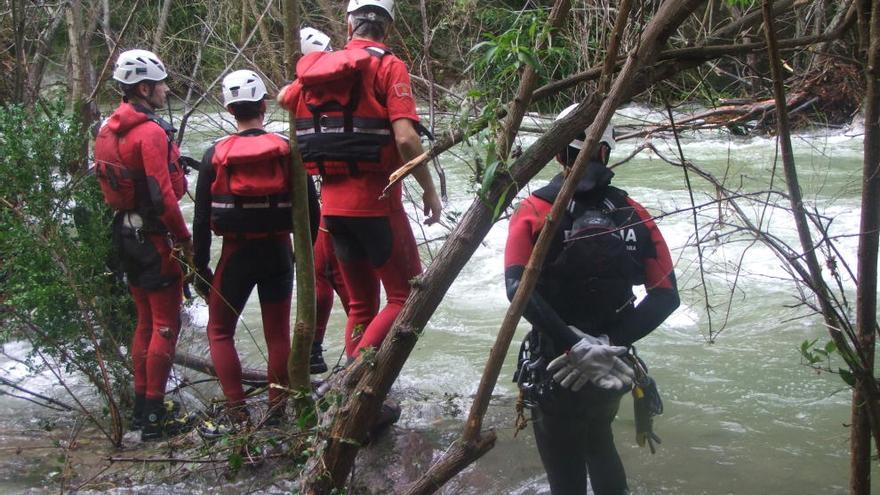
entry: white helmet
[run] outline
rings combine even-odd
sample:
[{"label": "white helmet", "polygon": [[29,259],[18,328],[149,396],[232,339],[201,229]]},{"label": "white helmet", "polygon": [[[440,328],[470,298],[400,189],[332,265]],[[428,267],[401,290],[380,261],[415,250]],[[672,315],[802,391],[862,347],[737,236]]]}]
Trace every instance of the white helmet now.
[{"label": "white helmet", "polygon": [[300,36],[301,50],[303,55],[316,51],[331,51],[331,40],[329,36],[322,32],[314,28],[308,27],[300,29]]},{"label": "white helmet", "polygon": [[[613,136],[613,127],[609,124],[604,130],[599,142],[601,143],[605,143],[609,146],[609,150],[615,148],[615,140]],[[568,145],[579,150],[583,148],[586,137],[586,130],[573,140]],[[562,110],[558,115],[555,120],[559,120],[570,114],[579,104],[575,103]]]},{"label": "white helmet", "polygon": [[224,107],[233,103],[245,101],[259,101],[263,100],[267,93],[265,85],[261,78],[254,71],[248,70],[237,70],[225,76],[222,82],[222,90],[224,101]]},{"label": "white helmet", "polygon": [[375,6],[380,8],[387,12],[393,21],[395,19],[394,12],[394,0],[350,0],[347,9],[347,13],[351,14],[353,12],[367,6]]},{"label": "white helmet", "polygon": [[153,53],[147,50],[136,49],[123,52],[118,56],[114,69],[113,79],[124,84],[134,84],[144,81],[162,81],[167,77],[167,73],[161,60]]}]

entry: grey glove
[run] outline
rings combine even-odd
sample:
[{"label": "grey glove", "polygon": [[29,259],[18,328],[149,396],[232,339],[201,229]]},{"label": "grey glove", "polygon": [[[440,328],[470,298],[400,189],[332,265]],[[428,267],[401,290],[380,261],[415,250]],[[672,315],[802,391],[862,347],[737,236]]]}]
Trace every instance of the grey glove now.
[{"label": "grey glove", "polygon": [[604,335],[599,337],[586,336],[573,346],[571,350],[553,360],[548,366],[547,371],[554,373],[553,377],[560,385],[573,391],[579,391],[586,383],[591,382],[601,388],[611,390],[619,390],[631,384],[634,371],[618,357],[628,352],[626,347],[608,345],[608,337]]}]

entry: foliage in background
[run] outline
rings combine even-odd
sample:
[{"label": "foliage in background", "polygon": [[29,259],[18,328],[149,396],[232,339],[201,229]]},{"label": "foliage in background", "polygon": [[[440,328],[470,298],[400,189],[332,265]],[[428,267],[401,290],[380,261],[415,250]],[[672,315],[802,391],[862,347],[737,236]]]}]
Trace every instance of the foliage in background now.
[{"label": "foliage in background", "polygon": [[[533,67],[541,77],[539,84],[551,81],[553,77],[572,73],[576,66],[577,52],[564,37],[556,33],[552,34],[546,30],[546,22],[549,11],[544,9],[521,12],[513,12],[500,9],[486,9],[481,16],[508,26],[497,31],[491,30],[484,33],[485,40],[475,44],[471,50],[473,60],[468,71],[474,84],[487,96],[506,102],[514,98],[522,68],[526,65]],[[536,52],[535,47],[538,39],[552,39],[545,49]]]},{"label": "foliage in background", "polygon": [[89,176],[69,174],[69,164],[77,162],[86,135],[61,101],[42,103],[34,111],[16,106],[0,107],[0,275],[6,322],[0,329],[0,343],[23,339],[33,344],[33,365],[56,364],[66,372],[79,371],[103,391],[93,333],[99,345],[98,349],[117,390],[125,388],[130,381],[127,360],[121,347],[128,345],[133,327],[133,308],[123,284],[107,267],[111,259],[110,215],[96,182]]}]

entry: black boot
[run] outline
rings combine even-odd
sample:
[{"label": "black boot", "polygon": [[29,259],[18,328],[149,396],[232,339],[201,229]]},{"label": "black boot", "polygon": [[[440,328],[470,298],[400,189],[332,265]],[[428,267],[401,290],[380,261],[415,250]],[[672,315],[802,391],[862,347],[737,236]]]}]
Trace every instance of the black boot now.
[{"label": "black boot", "polygon": [[142,441],[158,440],[175,436],[185,433],[191,429],[191,419],[189,416],[179,417],[166,406],[163,399],[147,399],[145,402],[145,411],[141,436]]},{"label": "black boot", "polygon": [[133,405],[132,414],[129,425],[129,430],[134,431],[141,430],[143,426],[145,402],[145,396],[141,394],[136,394],[134,398],[134,403]]},{"label": "black boot", "polygon": [[[136,395],[134,401],[131,420],[129,426],[129,431],[137,431],[142,430],[144,424],[145,408],[145,403],[146,399],[144,395]],[[177,415],[180,410],[180,403],[170,399],[165,399],[163,405],[167,414]]]},{"label": "black boot", "polygon": [[321,342],[313,342],[310,357],[310,374],[319,374],[328,371],[328,368],[324,360]]}]

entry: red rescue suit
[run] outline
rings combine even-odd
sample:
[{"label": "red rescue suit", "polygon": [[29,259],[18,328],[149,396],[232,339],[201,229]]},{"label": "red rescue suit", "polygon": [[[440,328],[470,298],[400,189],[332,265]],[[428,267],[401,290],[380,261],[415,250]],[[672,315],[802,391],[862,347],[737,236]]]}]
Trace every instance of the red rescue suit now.
[{"label": "red rescue suit", "polygon": [[[347,316],[349,312],[349,295],[344,283],[339,265],[332,243],[332,239],[326,227],[320,226],[314,246],[315,281],[316,301],[316,317],[314,342],[319,344],[323,343],[326,330],[334,300],[334,292],[338,295]],[[378,282],[375,289],[378,293]]]},{"label": "red rescue suit", "polygon": [[[282,95],[282,106],[295,110],[298,141],[309,171],[323,175],[322,192],[325,225],[332,236],[333,246],[350,299],[346,332],[346,352],[349,358],[355,358],[360,350],[381,344],[411,291],[410,280],[421,273],[419,252],[401,201],[401,189],[399,184],[380,200],[380,195],[390,172],[403,164],[393,136],[391,122],[405,118],[417,123],[418,117],[405,64],[378,42],[355,38],[340,52],[310,54],[302,58],[297,67],[298,78]],[[379,280],[386,295],[386,305],[380,310],[378,303],[380,295]]]},{"label": "red rescue suit", "polygon": [[[109,203],[126,208],[114,217],[113,231],[137,310],[138,319],[131,347],[136,395],[143,395],[149,400],[161,399],[164,395],[180,325],[179,312],[181,304],[182,272],[179,264],[171,255],[172,239],[182,241],[188,239],[190,235],[177,202],[186,193],[186,179],[179,163],[180,152],[171,137],[173,128],[144,107],[122,102],[101,128],[95,147],[96,170],[114,170],[119,172],[118,178],[128,183],[117,183],[117,188],[105,196]],[[116,203],[120,199],[127,204]]]}]

